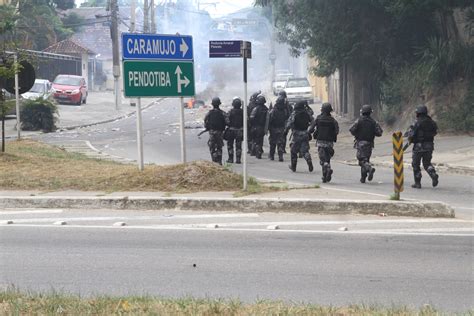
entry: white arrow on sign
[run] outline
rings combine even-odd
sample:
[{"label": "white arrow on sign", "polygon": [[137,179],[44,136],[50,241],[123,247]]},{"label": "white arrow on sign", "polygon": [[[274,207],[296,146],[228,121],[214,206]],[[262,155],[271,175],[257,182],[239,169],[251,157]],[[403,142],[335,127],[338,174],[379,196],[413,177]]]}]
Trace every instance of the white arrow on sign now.
[{"label": "white arrow on sign", "polygon": [[182,93],[182,85],[184,84],[186,88],[189,85],[190,81],[185,75],[184,78],[185,79],[181,79],[182,70],[181,69],[179,65],[178,65],[176,69],[175,73],[177,76],[177,81],[178,93]]},{"label": "white arrow on sign", "polygon": [[183,58],[186,54],[189,48],[187,44],[186,43],[182,37],[181,39],[182,41],[180,45],[180,51],[182,52],[182,56]]}]

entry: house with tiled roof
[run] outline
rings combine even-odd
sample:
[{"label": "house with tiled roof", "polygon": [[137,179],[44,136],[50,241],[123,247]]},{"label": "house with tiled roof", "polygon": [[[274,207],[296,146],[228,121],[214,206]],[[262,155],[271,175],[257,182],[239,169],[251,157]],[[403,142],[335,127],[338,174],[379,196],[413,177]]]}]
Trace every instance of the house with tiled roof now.
[{"label": "house with tiled roof", "polygon": [[73,56],[81,58],[81,76],[85,78],[87,84],[91,90],[94,89],[94,66],[96,53],[92,50],[77,42],[72,39],[66,39],[48,47],[43,51],[50,53],[61,54]]}]

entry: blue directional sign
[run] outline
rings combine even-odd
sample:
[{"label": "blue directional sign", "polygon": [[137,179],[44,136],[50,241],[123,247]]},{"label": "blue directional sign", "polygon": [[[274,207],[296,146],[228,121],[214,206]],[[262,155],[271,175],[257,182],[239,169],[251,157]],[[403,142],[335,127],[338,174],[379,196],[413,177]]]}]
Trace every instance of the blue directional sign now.
[{"label": "blue directional sign", "polygon": [[193,61],[193,53],[192,36],[182,35],[147,34],[127,33],[122,33],[122,40],[123,60],[140,60],[151,59],[160,60]]},{"label": "blue directional sign", "polygon": [[209,58],[232,58],[243,57],[241,48],[243,41],[209,41]]}]

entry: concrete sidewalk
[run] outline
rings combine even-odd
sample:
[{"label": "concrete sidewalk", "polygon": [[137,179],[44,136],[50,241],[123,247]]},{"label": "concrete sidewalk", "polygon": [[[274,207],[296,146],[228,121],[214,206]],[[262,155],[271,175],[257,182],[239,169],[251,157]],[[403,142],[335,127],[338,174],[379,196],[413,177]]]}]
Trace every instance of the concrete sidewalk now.
[{"label": "concrete sidewalk", "polygon": [[236,197],[234,192],[205,192],[178,194],[159,192],[116,192],[112,193],[100,192],[67,191],[51,192],[27,191],[0,191],[0,208],[49,208],[84,209],[147,210],[157,210],[170,209],[204,211],[268,212],[304,213],[322,215],[350,215],[348,214],[392,216],[431,217],[455,217],[454,209],[444,203],[407,200],[403,201],[391,201],[388,196],[347,192],[342,199],[339,191],[320,188],[299,188],[295,189]]}]

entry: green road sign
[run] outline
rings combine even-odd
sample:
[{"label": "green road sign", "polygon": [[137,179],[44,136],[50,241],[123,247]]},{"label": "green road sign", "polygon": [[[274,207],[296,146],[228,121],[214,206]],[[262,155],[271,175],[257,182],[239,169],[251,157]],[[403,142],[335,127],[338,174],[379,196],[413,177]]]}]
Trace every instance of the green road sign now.
[{"label": "green road sign", "polygon": [[195,95],[194,78],[194,71],[193,62],[157,61],[146,61],[124,60],[123,65],[124,93],[126,97],[182,97]]}]

